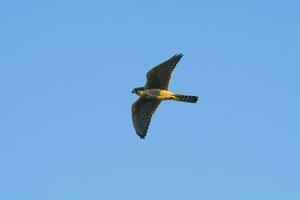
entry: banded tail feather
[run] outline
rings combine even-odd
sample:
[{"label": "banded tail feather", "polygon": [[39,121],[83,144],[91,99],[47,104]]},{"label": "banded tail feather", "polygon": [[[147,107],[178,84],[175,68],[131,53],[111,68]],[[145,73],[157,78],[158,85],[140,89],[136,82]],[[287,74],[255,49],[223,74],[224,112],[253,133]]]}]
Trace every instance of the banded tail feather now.
[{"label": "banded tail feather", "polygon": [[177,94],[175,95],[176,99],[174,100],[179,101],[191,103],[196,103],[198,99],[198,98],[197,96],[183,95]]}]

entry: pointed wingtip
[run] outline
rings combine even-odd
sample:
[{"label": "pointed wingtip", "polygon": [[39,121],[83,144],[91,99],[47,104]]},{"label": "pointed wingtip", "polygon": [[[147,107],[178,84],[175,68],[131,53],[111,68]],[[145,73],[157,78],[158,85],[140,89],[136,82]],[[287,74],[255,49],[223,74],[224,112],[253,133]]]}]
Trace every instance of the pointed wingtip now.
[{"label": "pointed wingtip", "polygon": [[140,135],[140,137],[143,141],[145,139],[145,135]]},{"label": "pointed wingtip", "polygon": [[137,134],[141,139],[145,139],[146,135],[147,134],[138,133]]},{"label": "pointed wingtip", "polygon": [[181,53],[177,54],[176,54],[170,59],[174,59],[178,61],[183,57],[183,54]]},{"label": "pointed wingtip", "polygon": [[184,56],[182,55],[184,54],[180,53],[175,55],[176,57],[180,57],[180,58]]}]

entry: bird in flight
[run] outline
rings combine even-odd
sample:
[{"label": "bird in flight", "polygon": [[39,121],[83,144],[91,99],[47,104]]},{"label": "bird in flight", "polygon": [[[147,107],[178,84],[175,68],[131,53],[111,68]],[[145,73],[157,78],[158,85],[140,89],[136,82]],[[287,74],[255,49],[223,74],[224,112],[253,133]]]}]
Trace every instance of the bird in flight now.
[{"label": "bird in flight", "polygon": [[170,81],[171,75],[177,63],[179,62],[183,55],[181,54],[177,54],[172,57],[164,62],[156,66],[152,69],[146,75],[147,79],[146,83],[144,87],[137,87],[131,91],[139,96],[138,100],[132,104],[132,109],[131,107],[132,115],[132,119],[134,127],[136,132],[142,140],[146,137],[147,131],[151,121],[151,117],[161,102],[167,100],[172,100],[193,103],[197,102],[198,98],[197,96],[193,96],[177,94],[172,92],[168,91],[168,86]]}]

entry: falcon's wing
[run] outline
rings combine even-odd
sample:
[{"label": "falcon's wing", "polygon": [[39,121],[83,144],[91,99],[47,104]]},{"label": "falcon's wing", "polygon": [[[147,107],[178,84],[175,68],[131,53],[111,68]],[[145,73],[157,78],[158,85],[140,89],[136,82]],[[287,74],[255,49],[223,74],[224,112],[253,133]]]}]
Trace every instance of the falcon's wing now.
[{"label": "falcon's wing", "polygon": [[176,65],[182,57],[184,55],[180,54],[176,54],[168,60],[158,65],[152,69],[147,73],[147,81],[145,87],[147,89],[155,88],[156,89],[163,89],[167,90],[171,76],[172,73]]},{"label": "falcon's wing", "polygon": [[147,131],[151,121],[151,118],[153,114],[159,105],[161,101],[154,99],[149,99],[139,98],[132,106],[132,118],[133,124],[137,134],[143,139],[144,139],[147,133]]}]

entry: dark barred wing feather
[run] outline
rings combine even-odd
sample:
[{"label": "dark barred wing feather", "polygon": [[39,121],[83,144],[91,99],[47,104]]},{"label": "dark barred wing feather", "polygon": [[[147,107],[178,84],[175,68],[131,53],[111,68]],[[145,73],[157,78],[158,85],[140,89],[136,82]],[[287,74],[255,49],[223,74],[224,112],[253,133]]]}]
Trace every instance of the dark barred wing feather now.
[{"label": "dark barred wing feather", "polygon": [[133,124],[137,134],[143,139],[144,139],[147,133],[147,131],[151,121],[151,118],[153,114],[159,105],[161,101],[154,99],[149,99],[139,98],[132,106],[132,118]]},{"label": "dark barred wing feather", "polygon": [[152,88],[159,89],[163,89],[167,90],[170,81],[171,75],[177,63],[179,62],[183,55],[181,54],[176,54],[168,60],[158,65],[152,69],[147,73],[147,81],[145,87],[145,89],[154,89]]}]

